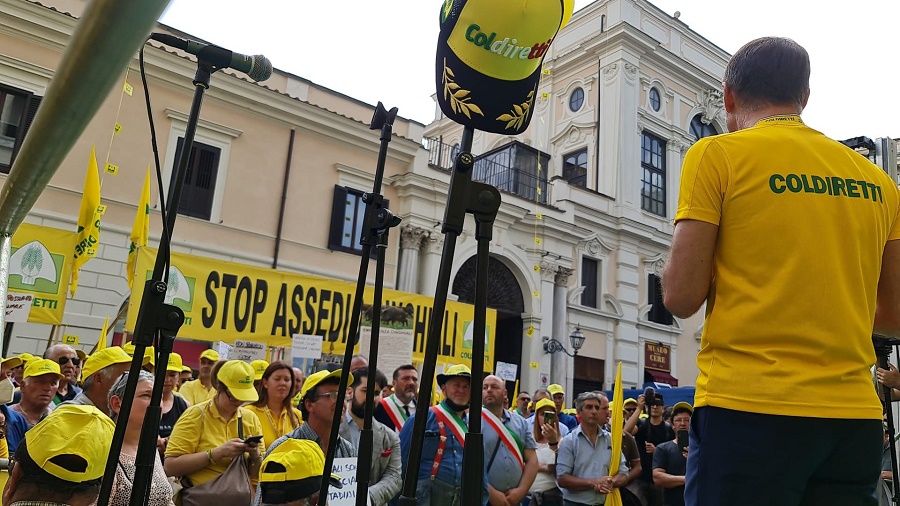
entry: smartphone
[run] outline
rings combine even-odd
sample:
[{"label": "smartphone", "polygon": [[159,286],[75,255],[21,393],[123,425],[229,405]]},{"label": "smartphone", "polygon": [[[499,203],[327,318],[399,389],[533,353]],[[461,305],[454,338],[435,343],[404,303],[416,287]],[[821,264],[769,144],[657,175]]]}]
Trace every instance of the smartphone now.
[{"label": "smartphone", "polygon": [[677,430],[677,445],[684,451],[689,445],[689,431],[685,430]]},{"label": "smartphone", "polygon": [[545,411],[544,414],[544,423],[547,424],[552,424],[555,422],[556,418],[556,413],[551,411]]},{"label": "smartphone", "polygon": [[243,440],[244,444],[259,444],[261,441],[263,437],[262,435],[254,435],[256,436],[251,436]]}]

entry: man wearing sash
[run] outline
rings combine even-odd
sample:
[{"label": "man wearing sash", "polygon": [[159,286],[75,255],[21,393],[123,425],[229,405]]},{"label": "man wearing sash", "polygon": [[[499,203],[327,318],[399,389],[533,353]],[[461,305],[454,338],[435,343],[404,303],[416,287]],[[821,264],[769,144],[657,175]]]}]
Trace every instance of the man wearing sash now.
[{"label": "man wearing sash", "polygon": [[[461,490],[463,455],[468,418],[467,413],[471,396],[471,371],[466,365],[454,365],[447,368],[445,372],[437,375],[437,382],[445,398],[442,402],[424,412],[427,416],[426,426],[423,440],[416,495],[418,506],[461,506]],[[415,415],[411,415],[400,434],[402,458],[405,476],[413,435],[414,419]],[[482,480],[483,487],[482,504],[487,506],[489,494],[487,487],[488,479],[485,471]]]},{"label": "man wearing sash", "polygon": [[415,413],[415,398],[417,394],[419,381],[417,369],[411,364],[404,364],[393,371],[393,394],[382,399],[375,407],[374,418],[388,427],[392,428],[399,434],[409,416]]},{"label": "man wearing sash", "polygon": [[490,500],[491,506],[508,506],[519,505],[533,483],[538,471],[538,463],[536,453],[536,443],[531,430],[524,418],[503,408],[504,401],[507,397],[504,380],[494,375],[489,375],[484,379],[482,392],[483,410],[484,455],[487,463]]}]

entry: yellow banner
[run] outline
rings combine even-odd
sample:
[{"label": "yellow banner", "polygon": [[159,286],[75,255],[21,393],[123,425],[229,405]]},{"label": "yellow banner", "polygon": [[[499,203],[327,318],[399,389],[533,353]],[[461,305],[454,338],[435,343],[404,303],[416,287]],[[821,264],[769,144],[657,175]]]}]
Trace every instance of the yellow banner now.
[{"label": "yellow banner", "polygon": [[[237,340],[264,342],[271,346],[291,347],[291,338],[294,334],[323,335],[323,353],[340,355],[345,352],[356,284],[177,253],[172,254],[166,302],[178,306],[185,312],[186,320],[179,333],[179,337],[210,341],[233,342]],[[412,361],[421,363],[424,358],[425,341],[433,310],[433,298],[385,289],[383,295],[382,328],[409,329],[412,334]],[[438,363],[469,363],[471,358],[474,305],[447,301]],[[135,280],[146,280],[151,277],[156,254],[156,249],[144,247],[138,249]],[[484,361],[486,371],[492,371],[496,324],[496,311],[487,309],[487,331]],[[125,328],[133,331],[144,287],[136,285],[132,293]],[[361,320],[365,326],[371,319],[371,310],[367,306],[373,301],[373,289],[370,285],[365,292]]]},{"label": "yellow banner", "polygon": [[13,292],[34,294],[34,298],[28,321],[37,323],[58,324],[62,323],[66,300],[66,291],[71,272],[73,253],[76,232],[22,223],[12,238],[9,277],[9,291]]}]

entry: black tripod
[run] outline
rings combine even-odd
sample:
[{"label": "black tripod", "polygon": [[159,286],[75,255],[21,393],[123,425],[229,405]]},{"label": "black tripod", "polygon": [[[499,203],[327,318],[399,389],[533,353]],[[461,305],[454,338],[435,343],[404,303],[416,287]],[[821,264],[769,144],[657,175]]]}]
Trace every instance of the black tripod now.
[{"label": "black tripod", "polygon": [[406,474],[399,502],[400,506],[413,506],[417,503],[416,493],[427,415],[426,407],[430,405],[438,353],[457,237],[462,233],[466,213],[471,213],[475,217],[477,246],[476,265],[476,285],[472,359],[471,397],[468,432],[465,439],[461,504],[474,506],[482,504],[482,495],[484,460],[483,449],[481,392],[484,372],[484,339],[486,328],[487,293],[489,250],[493,224],[501,203],[500,193],[494,186],[472,180],[474,158],[471,151],[474,128],[465,126],[460,149],[454,164],[443,224],[444,242],[434,299],[433,313],[426,342],[423,368],[415,418]]},{"label": "black tripod", "polygon": [[151,279],[146,282],[134,331],[134,354],[113,439],[97,505],[106,506],[111,496],[112,478],[115,474],[146,348],[155,345],[157,366],[151,400],[145,415],[136,460],[136,466],[130,501],[130,506],[143,506],[147,504],[153,471],[156,459],[158,430],[161,413],[161,400],[169,355],[172,351],[175,337],[184,321],[184,313],[180,308],[164,303],[167,287],[164,277],[167,273],[171,236],[184,183],[184,178],[196,132],[204,92],[209,86],[211,74],[221,68],[214,63],[198,57],[198,67],[193,81],[195,91],[184,137],[183,146],[173,174],[170,195],[167,203],[163,234]]},{"label": "black tripod", "polygon": [[[385,207],[381,189],[388,145],[391,140],[392,128],[398,109],[394,108],[388,111],[379,101],[370,124],[370,129],[381,129],[380,147],[372,193],[364,194],[363,200],[366,204],[361,241],[362,254],[348,335],[339,385],[335,411],[322,476],[330,476],[335,455],[345,393],[349,382],[349,366],[359,334],[360,317],[370,255],[373,247],[377,248],[372,325],[364,426],[360,434],[357,470],[357,506],[366,506],[370,478],[373,441],[372,421],[374,412],[375,374],[377,366],[385,260],[389,229],[399,225],[401,220]],[[323,478],[318,502],[319,506],[325,506],[328,496],[329,481]]]},{"label": "black tripod", "polygon": [[[895,435],[895,428],[893,420],[892,399],[892,388],[886,385],[881,385],[882,389],[882,402],[884,414],[888,428],[892,475],[894,479],[892,481],[892,503],[896,504],[900,504],[900,497],[898,497],[898,469]],[[891,347],[900,345],[900,341],[885,336],[877,335],[873,335],[872,337],[877,359],[877,363],[878,367],[887,370],[889,366],[888,358],[891,351]]]}]

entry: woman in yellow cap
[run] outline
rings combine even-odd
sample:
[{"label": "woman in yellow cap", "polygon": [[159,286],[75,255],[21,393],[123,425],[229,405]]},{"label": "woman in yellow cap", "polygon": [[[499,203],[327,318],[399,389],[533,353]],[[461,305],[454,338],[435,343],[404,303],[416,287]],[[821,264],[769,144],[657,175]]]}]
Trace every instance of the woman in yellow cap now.
[{"label": "woman in yellow cap", "polygon": [[[136,390],[134,394],[132,407],[126,424],[126,430],[113,485],[110,506],[127,506],[132,493],[132,486],[136,471],[136,458],[142,425],[149,405],[154,383],[154,376],[147,371],[140,371]],[[160,459],[156,455],[147,504],[151,506],[174,506],[172,488],[166,476]],[[108,403],[110,415],[115,422],[118,418],[130,373],[126,372],[115,381],[108,394]]]},{"label": "woman in yellow cap", "polygon": [[182,397],[174,394],[174,389],[178,385],[183,364],[180,354],[172,352],[169,356],[161,401],[161,408],[162,414],[160,419],[158,435],[160,439],[159,444],[160,450],[164,452],[169,437],[177,421],[184,412],[191,404]]},{"label": "woman in yellow cap", "polygon": [[[253,385],[254,373],[250,365],[238,360],[231,360],[224,363],[216,372],[216,394],[211,400],[191,406],[184,412],[175,425],[169,438],[164,465],[167,475],[182,477],[182,496],[202,494],[207,498],[213,497],[216,490],[230,490],[229,502],[233,504],[249,504],[253,496],[252,487],[256,487],[261,460],[259,446],[265,444],[263,439],[246,440],[252,436],[262,436],[262,426],[256,414],[241,405],[258,400],[258,395]],[[245,488],[243,481],[249,477]]]},{"label": "woman in yellow cap", "polygon": [[528,494],[542,494],[542,504],[552,505],[562,503],[562,495],[556,485],[556,472],[555,467],[557,446],[561,438],[558,418],[554,402],[547,398],[538,401],[535,408],[533,435],[537,446],[536,453],[538,458],[539,468],[537,474]]},{"label": "woman in yellow cap", "polygon": [[258,416],[262,425],[264,440],[268,442],[272,442],[297,428],[301,424],[302,416],[299,410],[293,406],[291,395],[294,383],[294,375],[292,367],[285,362],[275,361],[266,368],[261,377],[260,396],[258,401],[246,407]]}]

